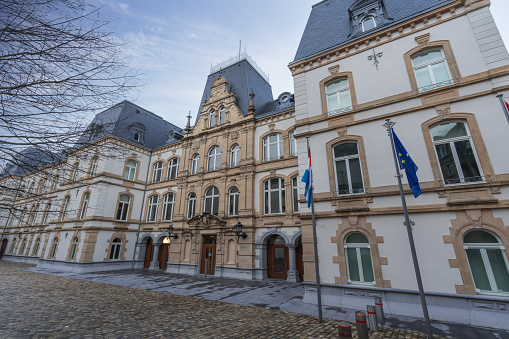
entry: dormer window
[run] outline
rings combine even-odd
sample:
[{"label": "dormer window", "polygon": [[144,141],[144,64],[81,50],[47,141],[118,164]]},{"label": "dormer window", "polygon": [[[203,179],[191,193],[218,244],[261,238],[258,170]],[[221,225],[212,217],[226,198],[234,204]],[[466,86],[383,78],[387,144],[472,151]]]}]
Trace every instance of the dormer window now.
[{"label": "dormer window", "polygon": [[374,18],[375,17],[370,16],[362,20],[362,31],[365,32],[372,29],[376,27],[376,22]]},{"label": "dormer window", "polygon": [[215,110],[212,110],[210,113],[209,123],[209,127],[214,127],[215,125],[215,119],[216,115]]},{"label": "dormer window", "polygon": [[129,126],[129,139],[137,143],[144,145],[145,143],[145,134],[146,128],[143,124],[139,123],[134,123]]},{"label": "dormer window", "polygon": [[133,139],[135,140],[133,141],[140,142],[141,138],[141,136],[139,132],[136,132],[134,135]]}]

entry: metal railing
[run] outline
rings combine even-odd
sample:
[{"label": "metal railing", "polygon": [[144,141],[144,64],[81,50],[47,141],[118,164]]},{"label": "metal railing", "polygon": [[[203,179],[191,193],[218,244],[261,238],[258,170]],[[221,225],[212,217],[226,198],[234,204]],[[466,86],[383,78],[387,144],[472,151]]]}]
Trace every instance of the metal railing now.
[{"label": "metal railing", "polygon": [[421,87],[420,87],[416,90],[420,93],[429,91],[440,88],[452,85],[452,84],[456,84],[460,81],[456,78],[452,79],[451,79],[434,84],[429,85]]},{"label": "metal railing", "polygon": [[486,177],[482,176],[475,176],[473,177],[463,178],[447,179],[443,180],[444,185],[449,185],[462,184],[478,182],[484,182],[486,181]]},{"label": "metal railing", "polygon": [[333,193],[338,196],[353,194],[356,194],[365,193],[365,192],[364,188],[358,188],[356,189],[348,190],[344,190],[334,191]]},{"label": "metal railing", "polygon": [[353,110],[353,106],[349,106],[335,110],[327,112],[329,116],[332,115],[334,115],[346,112]]}]

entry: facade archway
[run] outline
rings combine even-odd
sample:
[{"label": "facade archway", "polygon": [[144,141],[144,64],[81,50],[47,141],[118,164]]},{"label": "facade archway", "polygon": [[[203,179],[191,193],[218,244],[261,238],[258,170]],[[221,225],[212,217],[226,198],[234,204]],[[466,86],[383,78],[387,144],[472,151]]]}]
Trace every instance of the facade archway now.
[{"label": "facade archway", "polygon": [[166,270],[167,266],[167,263],[169,259],[169,243],[163,243],[159,245],[158,259],[159,265],[159,269],[161,269]]},{"label": "facade archway", "polygon": [[282,236],[278,235],[273,235],[268,239],[267,246],[267,277],[274,279],[287,279],[287,273],[289,269],[289,252],[285,240]]},{"label": "facade archway", "polygon": [[152,238],[148,238],[147,242],[146,243],[145,250],[144,263],[143,268],[149,268],[152,260],[153,252],[153,242]]},{"label": "facade archway", "polygon": [[298,272],[299,280],[303,282],[304,276],[304,272],[303,255],[302,236],[300,236],[296,239],[295,246],[296,266],[296,268]]},{"label": "facade archway", "polygon": [[7,239],[3,239],[0,249],[0,258],[1,260],[4,254],[8,244],[8,240]]}]

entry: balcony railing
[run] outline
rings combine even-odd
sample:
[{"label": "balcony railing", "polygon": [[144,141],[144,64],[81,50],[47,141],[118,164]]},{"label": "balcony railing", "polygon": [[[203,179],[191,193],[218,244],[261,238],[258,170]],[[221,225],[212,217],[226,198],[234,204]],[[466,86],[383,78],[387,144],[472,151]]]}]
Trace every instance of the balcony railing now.
[{"label": "balcony railing", "polygon": [[427,86],[419,87],[418,90],[419,93],[425,92],[440,88],[452,85],[452,84],[456,84],[460,81],[456,78],[455,79],[451,79],[434,84],[432,84]]},{"label": "balcony railing", "polygon": [[332,115],[334,115],[346,112],[353,110],[353,106],[349,106],[335,110],[327,112],[329,116]]},{"label": "balcony railing", "polygon": [[335,191],[334,194],[338,196],[353,194],[356,194],[365,193],[365,192],[364,188],[356,188],[358,189],[347,190],[343,190]]},{"label": "balcony railing", "polygon": [[482,176],[475,176],[473,177],[463,178],[447,179],[443,180],[444,185],[449,185],[462,184],[478,182],[484,182],[486,181],[486,177]]}]

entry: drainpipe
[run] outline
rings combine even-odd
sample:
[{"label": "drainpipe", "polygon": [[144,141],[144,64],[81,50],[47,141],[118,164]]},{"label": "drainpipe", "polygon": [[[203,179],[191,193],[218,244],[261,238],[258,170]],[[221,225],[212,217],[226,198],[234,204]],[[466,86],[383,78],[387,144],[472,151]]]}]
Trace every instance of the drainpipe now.
[{"label": "drainpipe", "polygon": [[9,211],[8,216],[1,235],[0,236],[0,242],[2,241],[7,228],[11,218],[12,214],[13,214],[12,211],[17,199],[20,189],[21,185],[23,181],[23,177],[21,175],[20,177],[20,181],[18,185],[14,199],[14,200],[9,208]]},{"label": "drainpipe", "polygon": [[150,151],[146,177],[143,194],[142,203],[140,211],[139,221],[137,234],[136,239],[135,247],[133,255],[132,263],[132,267],[133,271],[135,267],[135,261],[138,245],[139,238],[141,227],[142,219],[143,215],[144,205],[147,188],[149,176],[151,161],[152,155],[152,151]]}]

